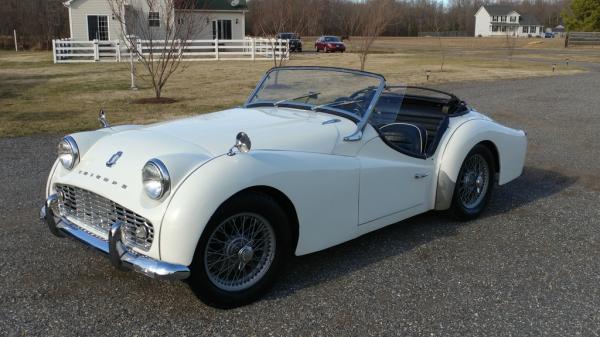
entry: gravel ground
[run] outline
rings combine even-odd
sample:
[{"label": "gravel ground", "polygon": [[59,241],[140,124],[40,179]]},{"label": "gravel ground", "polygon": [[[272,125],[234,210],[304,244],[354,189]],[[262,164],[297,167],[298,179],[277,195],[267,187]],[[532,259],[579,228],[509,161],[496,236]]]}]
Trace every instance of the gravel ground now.
[{"label": "gravel ground", "polygon": [[530,139],[529,153],[523,176],[510,184],[497,188],[488,211],[478,220],[466,223],[455,222],[442,213],[428,213],[394,225],[325,251],[294,259],[266,298],[246,307],[225,311],[210,308],[198,301],[184,283],[153,280],[137,274],[114,271],[107,259],[70,241],[54,238],[37,220],[47,174],[53,161],[57,136],[0,139],[3,160],[0,164],[0,335],[39,335],[66,336],[99,335],[129,336],[140,335],[302,336],[323,335],[428,335],[476,336],[489,335],[521,335],[590,336],[600,334],[600,147],[598,132],[600,125],[600,73],[596,67],[589,73],[575,76],[446,85],[477,109],[508,125],[528,130]]}]

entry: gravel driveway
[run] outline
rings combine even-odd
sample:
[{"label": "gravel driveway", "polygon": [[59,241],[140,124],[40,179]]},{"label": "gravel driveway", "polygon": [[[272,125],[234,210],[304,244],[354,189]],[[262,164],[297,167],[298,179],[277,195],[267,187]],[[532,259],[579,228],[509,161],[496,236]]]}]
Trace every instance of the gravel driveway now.
[{"label": "gravel driveway", "polygon": [[325,251],[294,259],[266,298],[246,307],[225,311],[210,308],[198,301],[184,283],[153,280],[132,272],[126,273],[115,271],[106,259],[70,241],[56,239],[37,220],[47,174],[53,160],[58,136],[0,139],[2,159],[0,166],[0,335],[51,335],[55,336],[112,335],[116,336],[153,335],[289,336],[336,335],[428,335],[478,336],[487,335],[564,335],[600,335],[600,73],[596,67],[591,72],[575,76],[444,85],[477,109],[510,126],[527,129],[531,141],[524,175],[514,182],[496,189],[489,209],[481,219],[466,223],[455,222],[442,213],[427,213]]}]

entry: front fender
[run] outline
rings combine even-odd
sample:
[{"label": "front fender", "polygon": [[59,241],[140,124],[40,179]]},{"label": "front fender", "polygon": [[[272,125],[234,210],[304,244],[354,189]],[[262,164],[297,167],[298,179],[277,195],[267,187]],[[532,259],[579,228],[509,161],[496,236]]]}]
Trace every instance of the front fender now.
[{"label": "front fender", "polygon": [[445,148],[438,162],[438,183],[436,193],[435,209],[444,210],[450,208],[456,182],[461,166],[467,155],[476,144],[489,140],[496,148],[499,162],[499,185],[504,184],[520,176],[524,165],[527,143],[525,131],[505,127],[489,119],[473,119],[467,121],[456,128],[446,144]]},{"label": "front fender", "polygon": [[241,153],[231,156],[223,155],[212,160],[190,174],[174,193],[162,222],[160,236],[160,254],[163,261],[185,265],[191,265],[197,244],[207,223],[221,204],[240,191],[257,186],[266,186],[277,189],[289,198],[297,211],[299,227],[299,236],[295,254],[299,255],[323,249],[355,237],[358,218],[358,161],[353,157],[301,152],[275,151],[252,151],[245,154]]}]

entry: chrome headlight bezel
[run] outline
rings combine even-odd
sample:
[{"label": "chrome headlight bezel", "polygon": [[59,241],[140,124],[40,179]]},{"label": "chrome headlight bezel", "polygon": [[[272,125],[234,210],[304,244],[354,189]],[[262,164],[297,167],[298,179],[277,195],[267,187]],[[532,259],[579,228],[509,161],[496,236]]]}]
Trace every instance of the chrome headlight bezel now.
[{"label": "chrome headlight bezel", "polygon": [[58,158],[64,168],[68,170],[72,170],[80,161],[80,153],[76,142],[72,136],[66,136],[59,142],[57,152]]},{"label": "chrome headlight bezel", "polygon": [[166,196],[170,190],[171,181],[169,173],[164,163],[158,159],[154,158],[144,164],[142,171],[142,182],[145,193],[150,199],[159,200]]}]

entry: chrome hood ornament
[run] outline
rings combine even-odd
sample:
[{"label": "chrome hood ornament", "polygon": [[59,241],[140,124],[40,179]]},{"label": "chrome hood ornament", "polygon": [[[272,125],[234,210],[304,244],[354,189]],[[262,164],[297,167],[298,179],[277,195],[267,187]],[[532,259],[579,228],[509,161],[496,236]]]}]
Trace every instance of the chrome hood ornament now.
[{"label": "chrome hood ornament", "polygon": [[107,128],[111,126],[110,125],[106,117],[104,110],[101,109],[99,113],[98,119],[100,122],[103,128]]}]

